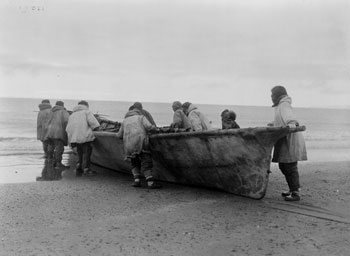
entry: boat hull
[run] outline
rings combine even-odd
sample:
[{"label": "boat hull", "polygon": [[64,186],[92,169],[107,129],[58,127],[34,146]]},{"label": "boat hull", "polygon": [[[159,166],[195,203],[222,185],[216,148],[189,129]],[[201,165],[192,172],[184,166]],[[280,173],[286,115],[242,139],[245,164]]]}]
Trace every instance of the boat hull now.
[{"label": "boat hull", "polygon": [[[267,189],[271,160],[271,152],[275,143],[289,132],[288,127],[264,127],[260,128],[251,128],[197,132],[155,134],[150,136],[150,145],[154,166],[153,170],[155,179],[188,185],[201,186],[223,190],[238,195],[258,199],[263,198]],[[96,139],[93,144],[92,162],[111,169],[131,174],[130,163],[126,162],[123,150],[123,142],[113,132],[95,132]]]}]

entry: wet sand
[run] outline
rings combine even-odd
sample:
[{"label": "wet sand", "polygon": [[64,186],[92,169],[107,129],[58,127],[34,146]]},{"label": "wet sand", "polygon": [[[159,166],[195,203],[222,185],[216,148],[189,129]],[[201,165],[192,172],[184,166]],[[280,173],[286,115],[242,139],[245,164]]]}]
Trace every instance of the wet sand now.
[{"label": "wet sand", "polygon": [[131,187],[131,176],[112,172],[95,166],[99,176],[75,178],[73,170],[64,170],[62,179],[55,181],[45,181],[16,184],[0,184],[0,255],[150,255],[154,256],[173,255],[318,255],[349,255],[350,241],[350,161],[346,162],[307,162],[299,164],[302,184],[302,201],[291,203],[284,202],[279,193],[286,188],[285,179],[273,163],[267,195],[261,200],[255,200],[232,195],[224,192],[165,183],[163,190],[151,190]]}]

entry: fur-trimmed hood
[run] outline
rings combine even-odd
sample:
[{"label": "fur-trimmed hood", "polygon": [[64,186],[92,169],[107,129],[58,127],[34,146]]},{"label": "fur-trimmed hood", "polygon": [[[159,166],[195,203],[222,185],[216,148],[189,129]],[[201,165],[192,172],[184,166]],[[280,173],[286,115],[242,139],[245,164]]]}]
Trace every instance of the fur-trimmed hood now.
[{"label": "fur-trimmed hood", "polygon": [[141,115],[141,114],[140,110],[136,109],[131,109],[133,110],[130,110],[126,113],[125,118],[126,118],[136,115]]},{"label": "fur-trimmed hood", "polygon": [[84,105],[78,105],[73,108],[73,112],[76,112],[84,110],[88,110],[88,107]]},{"label": "fur-trimmed hood", "polygon": [[40,110],[51,109],[52,107],[50,103],[41,103],[38,105],[39,109]]}]

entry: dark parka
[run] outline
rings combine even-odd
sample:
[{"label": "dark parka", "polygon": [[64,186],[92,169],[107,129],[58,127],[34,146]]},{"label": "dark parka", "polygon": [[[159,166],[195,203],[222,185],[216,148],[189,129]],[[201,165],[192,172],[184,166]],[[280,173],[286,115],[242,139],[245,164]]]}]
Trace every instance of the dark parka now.
[{"label": "dark parka", "polygon": [[236,123],[236,115],[234,111],[228,111],[223,114],[222,115],[222,129],[237,129],[241,127]]},{"label": "dark parka", "polygon": [[43,142],[44,142],[46,138],[48,124],[50,116],[51,106],[51,104],[49,103],[42,103],[38,105],[39,109],[39,112],[37,118],[37,139]]},{"label": "dark parka", "polygon": [[68,145],[68,142],[66,130],[67,122],[68,124],[69,115],[68,111],[62,106],[55,105],[51,110],[47,133],[46,137],[50,139],[59,139],[63,141],[64,145]]}]

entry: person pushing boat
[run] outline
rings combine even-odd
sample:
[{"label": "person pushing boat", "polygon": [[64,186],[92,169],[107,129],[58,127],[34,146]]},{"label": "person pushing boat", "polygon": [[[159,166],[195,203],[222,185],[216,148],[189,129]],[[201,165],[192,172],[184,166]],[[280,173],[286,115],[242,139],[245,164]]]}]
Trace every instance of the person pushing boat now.
[{"label": "person pushing boat", "polygon": [[146,177],[147,188],[154,189],[162,188],[161,184],[157,183],[154,179],[152,171],[153,165],[151,153],[149,149],[149,142],[148,133],[153,130],[157,130],[157,127],[148,121],[147,117],[143,115],[139,109],[132,105],[129,110],[126,114],[120,129],[117,135],[119,138],[123,139],[124,148],[124,152],[127,159],[130,159],[131,163],[132,172],[134,179],[132,186],[137,187],[141,187],[141,173]]},{"label": "person pushing boat", "polygon": [[195,105],[189,102],[185,102],[182,106],[184,112],[188,117],[191,127],[193,131],[199,131],[212,130],[211,124],[210,123],[206,116],[201,112],[198,109]]},{"label": "person pushing boat", "polygon": [[[279,168],[285,177],[290,191],[282,192],[282,195],[286,201],[298,201],[301,199],[299,191],[300,191],[300,185],[298,167],[298,161],[302,161],[307,160],[307,155],[305,143],[303,135],[299,132],[286,134],[286,136],[278,140],[274,147],[272,162],[278,162]],[[290,128],[294,128],[299,125],[294,116],[291,104],[292,100],[290,96],[288,96],[287,91],[283,86],[274,86],[271,91],[271,97],[275,111],[274,121],[267,126],[289,126]]]}]

